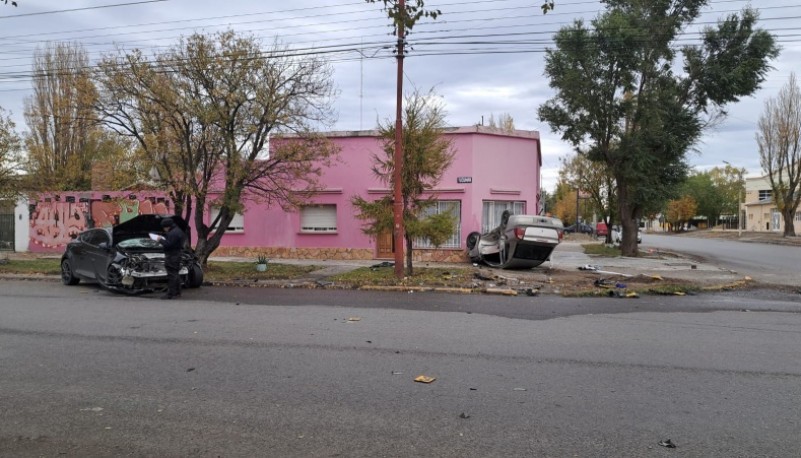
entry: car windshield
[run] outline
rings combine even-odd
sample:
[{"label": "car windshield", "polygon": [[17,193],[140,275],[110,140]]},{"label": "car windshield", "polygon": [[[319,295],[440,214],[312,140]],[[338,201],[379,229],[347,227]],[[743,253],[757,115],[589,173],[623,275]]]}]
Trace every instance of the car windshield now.
[{"label": "car windshield", "polygon": [[159,242],[155,241],[148,237],[140,237],[138,238],[133,238],[124,240],[117,244],[117,247],[130,249],[132,248],[151,249],[162,248],[161,244]]}]

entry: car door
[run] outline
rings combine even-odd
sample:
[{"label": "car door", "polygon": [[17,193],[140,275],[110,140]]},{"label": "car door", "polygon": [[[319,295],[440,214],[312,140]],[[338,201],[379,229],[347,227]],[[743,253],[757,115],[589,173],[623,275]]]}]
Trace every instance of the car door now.
[{"label": "car door", "polygon": [[76,271],[85,278],[97,280],[103,279],[104,273],[98,276],[98,272],[105,272],[106,259],[109,255],[109,250],[100,245],[105,243],[107,247],[110,243],[110,238],[106,230],[100,229],[95,229],[86,232],[82,238],[82,244],[80,256],[76,256]]},{"label": "car door", "polygon": [[111,255],[111,239],[109,233],[103,229],[98,229],[92,238],[92,244],[89,250],[91,261],[90,269],[94,278],[99,281],[105,281],[107,272],[107,267],[109,259]]},{"label": "car door", "polygon": [[72,269],[75,274],[85,278],[93,278],[93,274],[88,270],[91,265],[87,252],[90,246],[93,230],[89,230],[81,233],[74,242],[71,242],[68,249],[69,259],[71,263]]}]

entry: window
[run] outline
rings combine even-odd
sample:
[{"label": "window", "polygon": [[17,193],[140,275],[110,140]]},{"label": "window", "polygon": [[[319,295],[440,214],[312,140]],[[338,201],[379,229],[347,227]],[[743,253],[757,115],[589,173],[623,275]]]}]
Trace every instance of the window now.
[{"label": "window", "polygon": [[770,190],[759,190],[759,200],[762,201],[766,200],[770,200],[772,196],[772,191]]},{"label": "window", "polygon": [[434,246],[427,238],[419,238],[414,241],[415,248],[460,248],[461,234],[461,201],[437,201],[435,204],[425,209],[424,214],[425,216],[445,213],[449,212],[455,217],[455,226],[451,237],[438,247]]},{"label": "window", "polygon": [[330,204],[325,205],[309,205],[301,207],[300,218],[301,232],[306,233],[335,233],[337,230],[337,222],[336,205]]},{"label": "window", "polygon": [[102,229],[96,229],[84,233],[81,240],[90,245],[98,246],[102,243],[109,243],[109,236],[108,232]]},{"label": "window", "polygon": [[505,210],[509,210],[514,214],[525,214],[525,202],[521,201],[483,201],[482,222],[482,233],[485,233],[497,227],[500,223],[502,214]]},{"label": "window", "polygon": [[[239,213],[235,213],[234,216],[228,226],[226,232],[229,233],[233,232],[236,233],[240,233],[244,232],[244,216]],[[212,207],[210,213],[210,222],[214,220],[219,214],[219,208]]]}]

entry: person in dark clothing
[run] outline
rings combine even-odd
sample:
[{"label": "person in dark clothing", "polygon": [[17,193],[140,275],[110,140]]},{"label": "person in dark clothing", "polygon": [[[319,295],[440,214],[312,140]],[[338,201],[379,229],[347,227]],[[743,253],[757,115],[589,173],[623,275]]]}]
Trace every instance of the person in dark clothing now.
[{"label": "person in dark clothing", "polygon": [[161,299],[172,299],[181,296],[181,283],[179,273],[181,265],[181,257],[185,234],[174,222],[171,218],[165,218],[161,221],[161,225],[166,234],[165,236],[160,238],[159,241],[163,246],[165,254],[165,267],[167,272],[168,282],[168,287],[167,292]]}]

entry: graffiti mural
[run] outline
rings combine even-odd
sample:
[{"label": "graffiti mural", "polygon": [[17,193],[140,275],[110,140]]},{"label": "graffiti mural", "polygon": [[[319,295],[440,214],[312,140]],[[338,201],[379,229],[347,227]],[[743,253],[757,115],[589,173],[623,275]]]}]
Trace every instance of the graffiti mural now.
[{"label": "graffiti mural", "polygon": [[88,227],[87,223],[89,207],[86,203],[50,202],[43,202],[36,205],[30,216],[30,240],[33,245],[38,245],[45,248],[51,248],[62,247]]},{"label": "graffiti mural", "polygon": [[114,198],[107,194],[94,196],[62,195],[55,197],[43,197],[30,204],[30,242],[29,249],[33,251],[54,251],[62,248],[84,230],[96,227],[110,227],[127,221],[141,214],[157,214],[166,215],[171,214],[169,203],[165,198],[151,196],[140,198],[129,196]]}]

